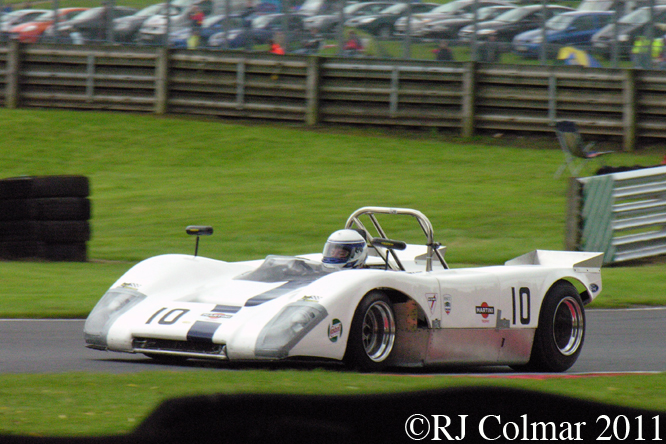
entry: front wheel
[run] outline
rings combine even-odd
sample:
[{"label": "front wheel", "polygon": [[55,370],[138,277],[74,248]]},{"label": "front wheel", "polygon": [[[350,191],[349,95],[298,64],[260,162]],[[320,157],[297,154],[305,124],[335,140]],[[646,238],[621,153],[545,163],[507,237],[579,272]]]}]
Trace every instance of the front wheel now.
[{"label": "front wheel", "polygon": [[530,370],[552,372],[561,372],[570,368],[576,361],[582,349],[585,332],[585,313],[581,298],[575,287],[570,282],[560,282],[549,290],[543,303],[539,319],[539,325],[535,334],[531,357],[527,366]]},{"label": "front wheel", "polygon": [[377,371],[382,369],[386,366],[395,342],[397,329],[394,310],[390,300],[382,291],[372,291],[365,296],[355,311],[347,344],[345,355],[343,359],[347,366],[363,371]]}]

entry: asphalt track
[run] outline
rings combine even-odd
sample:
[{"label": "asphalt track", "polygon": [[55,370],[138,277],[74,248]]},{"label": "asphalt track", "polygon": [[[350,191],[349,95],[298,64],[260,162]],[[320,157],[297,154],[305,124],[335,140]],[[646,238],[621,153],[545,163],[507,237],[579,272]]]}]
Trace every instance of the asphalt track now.
[{"label": "asphalt track", "polygon": [[[238,370],[251,367],[192,360],[180,365],[163,365],[141,355],[102,352],[85,348],[83,338],[83,320],[12,320],[0,319],[0,373],[57,373],[74,371],[120,373],[166,369],[231,369]],[[583,350],[577,362],[566,374],[632,372],[666,372],[666,341],[663,336],[666,329],[666,307],[656,308],[612,310],[588,310],[586,336]],[[504,366],[465,369],[440,367],[416,371],[429,373],[515,374],[512,370]],[[285,366],[305,366],[314,364],[278,364]],[[407,370],[396,370],[401,374]]]}]

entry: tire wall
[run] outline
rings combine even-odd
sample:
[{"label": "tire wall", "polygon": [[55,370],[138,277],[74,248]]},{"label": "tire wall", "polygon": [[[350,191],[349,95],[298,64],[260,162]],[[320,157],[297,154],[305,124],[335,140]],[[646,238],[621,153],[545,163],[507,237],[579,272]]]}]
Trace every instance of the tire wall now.
[{"label": "tire wall", "polygon": [[90,190],[88,178],[84,176],[72,175],[61,175],[57,176],[28,176],[0,179],[0,260],[38,260],[87,262],[87,243],[91,236],[90,223],[91,213]]}]

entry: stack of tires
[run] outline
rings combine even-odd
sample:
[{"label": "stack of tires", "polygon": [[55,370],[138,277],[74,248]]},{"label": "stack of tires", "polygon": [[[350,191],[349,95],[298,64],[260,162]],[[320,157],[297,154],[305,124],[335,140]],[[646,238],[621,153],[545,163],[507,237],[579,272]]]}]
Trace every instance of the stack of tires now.
[{"label": "stack of tires", "polygon": [[0,259],[11,260],[22,260],[39,259],[53,261],[87,261],[87,242],[90,238],[91,203],[88,196],[90,191],[88,177],[76,175],[62,175],[60,176],[29,176],[0,179]]}]

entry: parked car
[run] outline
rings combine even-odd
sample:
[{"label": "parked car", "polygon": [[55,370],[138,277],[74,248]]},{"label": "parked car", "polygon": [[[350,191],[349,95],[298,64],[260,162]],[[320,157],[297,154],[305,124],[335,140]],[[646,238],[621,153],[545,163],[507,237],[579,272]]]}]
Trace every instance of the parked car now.
[{"label": "parked car", "polygon": [[284,22],[284,14],[268,14],[256,17],[252,20],[252,24],[249,30],[242,28],[233,29],[227,32],[219,32],[211,36],[208,41],[208,45],[212,47],[241,48],[246,47],[247,39],[251,36],[253,44],[265,44],[269,42],[277,32],[289,32],[290,34],[305,35],[305,30],[303,20],[303,16],[296,14],[288,14],[286,31],[283,26]]},{"label": "parked car", "polygon": [[58,23],[57,27],[52,27],[45,31],[43,38],[47,41],[55,37],[57,31],[58,41],[69,41],[73,43],[80,44],[87,42],[102,41],[107,40],[107,30],[112,24],[113,19],[130,15],[137,13],[136,9],[123,6],[116,6],[114,7],[98,7],[89,9],[78,14],[68,20],[64,21]]},{"label": "parked car", "polygon": [[[496,0],[456,0],[442,5],[426,13],[412,15],[409,25],[410,32],[412,36],[418,37],[422,36],[424,26],[435,21],[465,16],[467,14],[473,12],[475,7],[479,8],[487,6],[499,5],[510,6],[514,5],[510,1]],[[407,28],[407,17],[403,17],[396,21],[395,28],[395,34],[400,35],[405,35]]]},{"label": "parked car", "polygon": [[[176,29],[188,26],[191,22],[190,15],[195,4],[199,0],[173,0],[171,3],[171,8],[168,12],[168,21],[166,10],[161,11],[162,13],[154,15],[143,22],[139,29],[139,33],[136,39],[138,43],[147,44],[163,44],[165,40],[165,36],[167,32],[167,22],[170,29]],[[206,8],[201,8],[205,17],[210,16],[214,10],[212,2],[208,2]]]},{"label": "parked car", "polygon": [[[650,7],[642,7],[627,15],[620,18],[617,23],[617,42],[620,56],[629,56],[635,40],[640,36],[646,36],[650,21]],[[610,23],[593,35],[591,39],[593,53],[607,57],[612,54],[613,47],[613,43],[615,36],[615,23]],[[664,31],[659,31],[659,25],[666,25],[666,5],[654,6],[654,16],[652,20],[655,24],[655,37],[661,37]]]},{"label": "parked car", "polygon": [[[236,15],[228,18],[228,22],[225,15],[215,15],[205,19],[199,32],[200,41],[198,46],[207,46],[209,38],[214,35],[223,32],[226,24],[230,31],[242,28],[242,18]],[[176,48],[186,48],[188,40],[192,34],[192,29],[189,25],[181,28],[177,29],[170,33],[169,40],[169,46]]]},{"label": "parked car", "polygon": [[155,15],[165,14],[166,10],[166,3],[157,3],[142,9],[134,14],[113,19],[113,28],[114,40],[120,42],[131,42],[136,40],[140,28],[146,20]]},{"label": "parked car", "polygon": [[8,36],[10,29],[24,23],[34,21],[37,17],[49,11],[45,9],[23,9],[1,14],[0,29],[0,35],[3,39]]},{"label": "parked car", "polygon": [[[590,46],[591,37],[602,28],[612,21],[614,12],[610,11],[592,11],[585,12],[576,11],[561,14],[550,19],[545,23],[546,53],[550,57],[556,54],[559,49],[564,46],[575,46],[582,50]],[[540,53],[544,34],[541,28],[519,34],[514,38],[512,46],[515,53],[526,57],[538,57]]]},{"label": "parked car", "polygon": [[[422,33],[422,38],[443,39],[456,39],[459,31],[464,27],[473,23],[474,19],[474,13],[472,12],[457,17],[444,19],[428,23],[423,26]],[[480,22],[491,20],[508,11],[516,8],[516,6],[510,5],[503,5],[499,6],[488,6],[477,9],[477,23]]]},{"label": "parked car", "polygon": [[37,17],[34,21],[21,24],[10,29],[9,34],[10,38],[17,40],[23,43],[35,43],[39,41],[46,30],[54,24],[56,16],[59,22],[66,21],[89,8],[76,7],[78,8],[66,8],[58,9],[56,14],[53,10],[48,11]]},{"label": "parked car", "polygon": [[[345,6],[343,10],[345,19],[359,17],[372,16],[377,14],[388,7],[394,5],[394,2],[386,1],[365,2],[355,3]],[[335,32],[340,20],[340,14],[335,12],[331,14],[308,17],[304,20],[305,29],[314,29],[323,34]]]},{"label": "parked car", "polygon": [[[382,10],[377,14],[354,17],[346,21],[345,26],[352,27],[383,38],[387,38],[393,35],[395,22],[400,18],[407,15],[408,7],[408,3],[396,3]],[[411,14],[417,14],[425,13],[441,5],[435,3],[412,3],[411,8]]]},{"label": "parked car", "polygon": [[[512,42],[513,38],[518,34],[529,30],[541,27],[545,20],[565,12],[575,11],[571,8],[558,5],[544,5],[537,4],[519,7],[504,13],[490,21],[478,23],[476,27],[476,35],[478,40],[486,40],[493,34],[498,42]],[[459,32],[458,36],[460,40],[468,42],[471,41],[474,30],[473,26],[469,25],[462,28]]]}]

